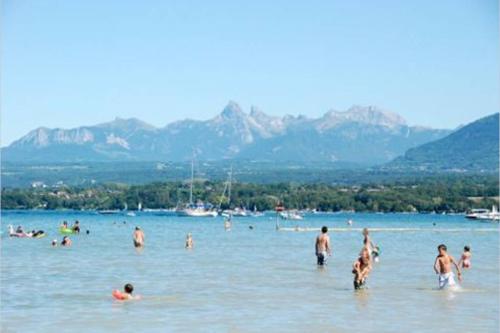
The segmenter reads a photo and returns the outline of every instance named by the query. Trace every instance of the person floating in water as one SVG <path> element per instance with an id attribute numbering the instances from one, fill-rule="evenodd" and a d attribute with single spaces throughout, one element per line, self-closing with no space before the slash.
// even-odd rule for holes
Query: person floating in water
<path id="1" fill-rule="evenodd" d="M 128 283 L 124 286 L 124 292 L 121 292 L 115 289 L 112 293 L 113 297 L 119 300 L 137 300 L 141 298 L 139 294 L 135 296 L 133 294 L 134 288 L 132 284 Z"/>
<path id="2" fill-rule="evenodd" d="M 61 224 L 60 229 L 68 229 L 68 225 L 67 221 L 63 221 L 62 226 Z"/>
<path id="3" fill-rule="evenodd" d="M 68 236 L 64 236 L 62 242 L 61 241 L 61 246 L 70 247 L 72 245 L 72 241 L 71 240 Z"/>
<path id="4" fill-rule="evenodd" d="M 316 241 L 315 247 L 315 251 L 317 258 L 317 263 L 319 266 L 323 266 L 327 264 L 327 256 L 331 255 L 330 236 L 329 238 L 328 232 L 328 228 L 324 225 L 321 230 L 321 234 L 317 236 Z"/>
<path id="5" fill-rule="evenodd" d="M 439 289 L 443 289 L 447 287 L 452 287 L 457 285 L 454 279 L 454 274 L 452 270 L 452 263 L 455 267 L 457 272 L 459 282 L 462 281 L 461 273 L 460 269 L 458 265 L 455 261 L 453 257 L 448 254 L 446 245 L 440 244 L 438 247 L 438 255 L 435 260 L 434 267 L 435 272 L 439 275 Z"/>
<path id="6" fill-rule="evenodd" d="M 471 251 L 469 246 L 464 246 L 464 251 L 459 261 L 458 266 L 459 266 L 464 269 L 468 269 L 471 268 L 471 258 L 472 256 Z"/>
<path id="7" fill-rule="evenodd" d="M 143 231 L 142 231 L 140 227 L 136 226 L 133 235 L 133 242 L 135 247 L 138 248 L 144 247 L 145 236 Z"/>
<path id="8" fill-rule="evenodd" d="M 43 237 L 45 233 L 44 232 L 43 230 L 37 230 L 39 231 L 33 230 L 32 231 L 30 234 L 30 237 L 36 238 Z"/>
<path id="9" fill-rule="evenodd" d="M 80 233 L 80 222 L 77 220 L 76 220 L 73 226 L 71 227 L 73 228 L 71 228 L 74 233 Z"/>
<path id="10" fill-rule="evenodd" d="M 361 253 L 358 259 L 354 262 L 353 267 L 352 273 L 354 274 L 354 279 L 353 283 L 355 291 L 364 287 L 368 276 L 371 271 L 371 258 L 368 251 L 365 247 Z"/>
<path id="11" fill-rule="evenodd" d="M 194 246 L 194 242 L 192 236 L 191 232 L 190 234 L 189 232 L 186 237 L 185 248 L 188 249 L 192 249 Z"/>

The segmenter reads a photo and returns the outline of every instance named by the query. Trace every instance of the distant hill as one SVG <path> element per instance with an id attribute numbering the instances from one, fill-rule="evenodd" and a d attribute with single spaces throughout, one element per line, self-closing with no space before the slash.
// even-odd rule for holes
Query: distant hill
<path id="1" fill-rule="evenodd" d="M 499 170 L 499 114 L 497 113 L 473 122 L 461 128 L 441 139 L 427 143 L 415 148 L 409 149 L 404 156 L 396 159 L 387 165 L 388 168 L 437 171 L 441 170 L 448 171 L 472 171 L 487 172 Z"/>
<path id="2" fill-rule="evenodd" d="M 230 102 L 219 115 L 205 121 L 185 120 L 172 123 L 162 128 L 156 128 L 137 119 L 118 119 L 104 124 L 67 129 L 37 128 L 2 150 L 3 161 L 37 163 L 71 162 L 136 161 L 183 161 L 191 159 L 194 153 L 198 160 L 215 161 L 230 159 L 275 162 L 309 162 L 313 161 L 332 162 L 343 165 L 368 166 L 385 163 L 404 153 L 408 149 L 446 136 L 451 131 L 408 126 L 403 118 L 396 114 L 373 107 L 352 106 L 348 111 L 329 111 L 319 118 L 310 118 L 303 116 L 274 117 L 266 114 L 255 107 L 247 114 L 234 102 Z"/>

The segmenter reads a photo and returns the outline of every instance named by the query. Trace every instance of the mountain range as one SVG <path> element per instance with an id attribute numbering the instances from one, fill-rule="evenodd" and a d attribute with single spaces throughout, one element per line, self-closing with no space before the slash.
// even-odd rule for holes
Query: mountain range
<path id="1" fill-rule="evenodd" d="M 494 171 L 499 171 L 499 114 L 498 113 L 482 118 L 462 127 L 444 138 L 410 149 L 403 156 L 396 159 L 386 166 L 390 168 L 407 170 L 410 169 L 424 171 L 469 171 L 471 170 L 483 172 Z"/>
<path id="2" fill-rule="evenodd" d="M 51 129 L 40 126 L 1 150 L 3 159 L 10 162 L 35 162 L 39 163 L 56 162 L 123 161 L 188 161 L 194 156 L 199 160 L 213 161 L 226 159 L 281 162 L 323 161 L 369 166 L 386 163 L 403 154 L 409 149 L 442 138 L 451 133 L 450 130 L 411 126 L 399 115 L 370 106 L 354 106 L 345 111 L 330 110 L 317 119 L 300 115 L 279 117 L 271 116 L 254 107 L 246 114 L 237 103 L 231 101 L 218 115 L 206 121 L 184 120 L 171 123 L 160 129 L 137 119 L 117 119 L 107 123 L 70 129 Z"/>

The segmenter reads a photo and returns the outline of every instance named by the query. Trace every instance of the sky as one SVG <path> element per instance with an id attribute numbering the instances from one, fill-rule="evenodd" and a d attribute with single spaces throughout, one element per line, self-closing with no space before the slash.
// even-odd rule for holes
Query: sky
<path id="1" fill-rule="evenodd" d="M 316 118 L 330 109 L 344 110 L 353 105 L 373 105 L 402 115 L 410 124 L 442 128 L 454 128 L 500 110 L 498 1 L 494 0 L 344 1 L 215 1 L 39 0 L 3 0 L 1 11 L 1 138 L 3 147 L 39 126 L 68 128 L 105 122 L 118 117 L 136 117 L 159 127 L 173 121 L 188 118 L 204 120 L 216 116 L 230 100 L 237 101 L 247 112 L 253 104 L 270 115 L 301 114 Z"/>

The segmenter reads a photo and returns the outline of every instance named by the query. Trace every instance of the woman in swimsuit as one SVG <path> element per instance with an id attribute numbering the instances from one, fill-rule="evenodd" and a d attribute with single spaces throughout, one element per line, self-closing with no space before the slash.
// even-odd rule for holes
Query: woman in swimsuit
<path id="1" fill-rule="evenodd" d="M 464 246 L 464 251 L 458 264 L 461 267 L 465 269 L 467 269 L 471 267 L 471 259 L 472 255 L 470 251 L 470 247 L 468 246 Z"/>

